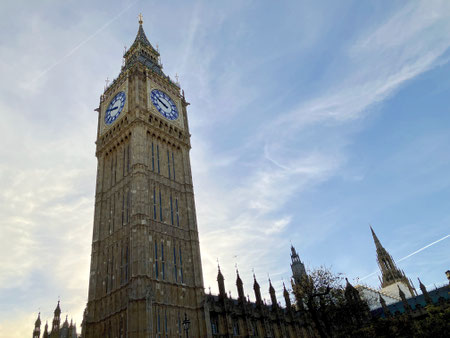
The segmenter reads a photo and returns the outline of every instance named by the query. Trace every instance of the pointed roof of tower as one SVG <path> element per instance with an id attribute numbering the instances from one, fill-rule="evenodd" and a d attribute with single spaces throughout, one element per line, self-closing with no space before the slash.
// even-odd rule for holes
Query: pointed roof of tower
<path id="1" fill-rule="evenodd" d="M 139 26 L 138 32 L 137 34 L 134 42 L 133 45 L 138 44 L 139 42 L 146 46 L 147 46 L 153 49 L 159 56 L 159 54 L 156 50 L 151 44 L 146 35 L 143 28 L 143 22 L 142 15 L 140 15 Z"/>
<path id="2" fill-rule="evenodd" d="M 383 248 L 373 229 L 371 225 L 370 226 L 370 227 L 373 238 L 376 248 L 376 249 Z"/>
<path id="3" fill-rule="evenodd" d="M 54 313 L 55 315 L 59 315 L 61 312 L 60 306 L 60 302 L 58 299 L 57 307 L 55 309 Z"/>
<path id="4" fill-rule="evenodd" d="M 38 316 L 35 322 L 35 327 L 40 327 L 41 324 L 40 313 L 39 311 Z"/>

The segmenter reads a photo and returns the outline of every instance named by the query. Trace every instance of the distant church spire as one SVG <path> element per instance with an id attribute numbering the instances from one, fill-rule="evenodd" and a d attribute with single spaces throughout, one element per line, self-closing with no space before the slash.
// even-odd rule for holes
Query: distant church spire
<path id="1" fill-rule="evenodd" d="M 292 263 L 291 264 L 291 268 L 293 276 L 293 278 L 296 284 L 300 284 L 303 277 L 306 276 L 306 272 L 304 264 L 301 261 L 297 252 L 295 248 L 291 244 L 291 259 Z"/>
<path id="2" fill-rule="evenodd" d="M 376 249 L 377 257 L 378 264 L 381 271 L 382 276 L 381 281 L 381 287 L 384 288 L 397 282 L 401 282 L 405 284 L 410 291 L 411 295 L 415 295 L 415 291 L 410 282 L 403 272 L 397 267 L 393 258 L 381 244 L 371 225 L 370 228 L 372 234 Z"/>

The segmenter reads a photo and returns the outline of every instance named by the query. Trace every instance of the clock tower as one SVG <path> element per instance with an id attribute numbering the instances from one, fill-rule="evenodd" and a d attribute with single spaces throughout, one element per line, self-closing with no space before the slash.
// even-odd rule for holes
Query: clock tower
<path id="1" fill-rule="evenodd" d="M 190 322 L 189 335 L 193 337 L 207 337 L 203 304 L 205 299 L 189 152 L 190 148 L 190 136 L 186 108 L 188 104 L 178 85 L 163 73 L 158 51 L 151 45 L 144 32 L 140 15 L 138 34 L 134 42 L 124 56 L 125 61 L 120 74 L 103 93 L 100 98 L 96 152 L 98 163 L 88 300 L 83 329 L 85 337 L 179 337 L 185 335 L 183 321 L 187 318 Z"/>

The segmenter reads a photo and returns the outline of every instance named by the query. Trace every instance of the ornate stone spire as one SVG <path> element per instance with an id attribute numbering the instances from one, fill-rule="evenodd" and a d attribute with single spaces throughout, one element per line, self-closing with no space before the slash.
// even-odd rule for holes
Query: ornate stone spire
<path id="1" fill-rule="evenodd" d="M 291 310 L 291 305 L 292 307 L 290 297 L 288 290 L 287 290 L 284 281 L 283 284 L 283 293 L 286 305 L 286 308 L 289 310 Z"/>
<path id="2" fill-rule="evenodd" d="M 405 312 L 409 313 L 410 311 L 411 313 L 412 309 L 407 300 L 405 296 L 405 293 L 401 290 L 399 286 L 397 286 L 399 291 L 399 295 L 402 301 Z"/>
<path id="3" fill-rule="evenodd" d="M 33 338 L 39 338 L 40 336 L 40 328 L 41 324 L 40 313 L 39 311 L 38 316 L 35 322 L 35 327 L 33 333 Z"/>
<path id="4" fill-rule="evenodd" d="M 45 327 L 44 331 L 43 338 L 47 338 L 49 337 L 48 330 L 48 323 L 47 321 Z"/>
<path id="5" fill-rule="evenodd" d="M 293 246 L 291 244 L 291 259 L 292 263 L 291 264 L 291 268 L 293 276 L 295 283 L 300 284 L 303 277 L 306 276 L 306 272 L 304 264 L 301 261 L 298 254 Z"/>
<path id="6" fill-rule="evenodd" d="M 219 290 L 219 297 L 223 299 L 227 297 L 225 289 L 224 280 L 224 278 L 221 272 L 220 267 L 219 265 L 218 268 L 218 273 L 217 278 Z"/>
<path id="7" fill-rule="evenodd" d="M 382 274 L 381 283 L 382 288 L 386 287 L 397 282 L 403 282 L 410 292 L 412 296 L 416 293 L 410 282 L 403 272 L 397 267 L 393 258 L 381 244 L 372 227 L 370 226 L 376 249 L 377 257 L 377 261 Z"/>
<path id="8" fill-rule="evenodd" d="M 257 305 L 261 305 L 262 303 L 262 299 L 260 289 L 260 287 L 256 279 L 256 277 L 254 273 L 253 275 L 254 279 L 254 283 L 253 288 L 255 293 L 256 303 Z"/>
<path id="9" fill-rule="evenodd" d="M 238 299 L 240 303 L 244 303 L 245 301 L 245 296 L 243 287 L 243 283 L 239 275 L 238 269 L 236 269 L 237 276 L 236 283 L 238 294 Z"/>
<path id="10" fill-rule="evenodd" d="M 278 308 L 278 304 L 276 296 L 275 290 L 271 282 L 270 277 L 269 279 L 269 292 L 271 299 L 272 304 L 272 308 L 274 309 Z"/>
<path id="11" fill-rule="evenodd" d="M 140 63 L 146 66 L 150 70 L 165 76 L 162 71 L 162 65 L 159 59 L 160 54 L 151 44 L 146 35 L 143 28 L 143 23 L 142 14 L 139 17 L 139 26 L 137 34 L 135 39 L 133 43 L 129 49 L 125 52 L 124 57 L 125 61 L 124 66 L 125 69 L 128 69 L 136 63 Z"/>
<path id="12" fill-rule="evenodd" d="M 59 331 L 60 325 L 60 318 L 61 312 L 60 305 L 60 301 L 58 300 L 57 306 L 54 311 L 54 316 L 52 324 L 52 333 L 57 332 Z"/>

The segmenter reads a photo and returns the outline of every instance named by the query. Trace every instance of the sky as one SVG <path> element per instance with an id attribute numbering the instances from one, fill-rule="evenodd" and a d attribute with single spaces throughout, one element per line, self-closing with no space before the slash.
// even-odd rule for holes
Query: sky
<path id="1" fill-rule="evenodd" d="M 418 277 L 429 288 L 446 283 L 445 271 L 449 269 L 450 244 L 450 151 L 450 2 L 446 1 L 183 1 L 19 1 L 5 0 L 0 5 L 0 133 L 2 141 L 0 159 L 0 337 L 23 337 L 31 334 L 38 311 L 42 319 L 51 321 L 58 298 L 64 314 L 80 324 L 87 297 L 96 172 L 95 144 L 99 98 L 104 89 L 106 79 L 114 79 L 120 72 L 124 47 L 132 45 L 138 29 L 138 13 L 143 13 L 145 34 L 160 51 L 165 74 L 174 78 L 177 73 L 189 104 L 188 111 L 192 144 L 191 157 L 205 287 L 216 293 L 217 259 L 224 275 L 226 288 L 235 296 L 235 265 L 243 279 L 245 292 L 253 299 L 252 285 L 253 271 L 265 291 L 270 277 L 281 299 L 282 280 L 290 286 L 290 244 L 294 245 L 309 270 L 325 266 L 348 277 L 352 282 L 379 288 L 375 249 L 368 224 L 372 225 L 381 242 L 416 286 Z"/>

